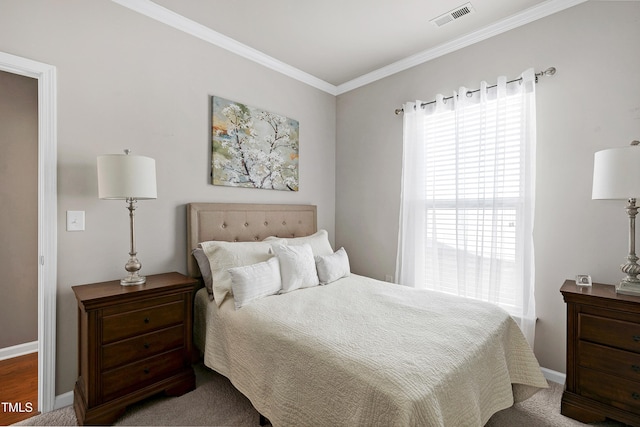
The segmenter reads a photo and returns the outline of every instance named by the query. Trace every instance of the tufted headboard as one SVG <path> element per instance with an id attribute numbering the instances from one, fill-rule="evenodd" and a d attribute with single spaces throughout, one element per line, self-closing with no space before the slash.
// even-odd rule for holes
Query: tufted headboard
<path id="1" fill-rule="evenodd" d="M 187 241 L 188 245 L 187 258 L 188 273 L 192 277 L 200 277 L 200 272 L 196 262 L 191 253 L 200 242 L 213 240 L 224 241 L 260 241 L 269 236 L 274 236 L 287 238 L 305 236 L 312 234 L 317 231 L 317 207 L 313 205 L 259 204 L 189 203 L 187 207 Z"/>

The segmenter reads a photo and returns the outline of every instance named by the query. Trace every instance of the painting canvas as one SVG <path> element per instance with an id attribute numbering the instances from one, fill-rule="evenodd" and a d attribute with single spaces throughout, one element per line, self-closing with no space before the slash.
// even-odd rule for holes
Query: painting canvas
<path id="1" fill-rule="evenodd" d="M 292 191 L 298 191 L 298 176 L 299 122 L 290 118 L 216 96 L 212 96 L 212 184 L 216 185 Z"/>

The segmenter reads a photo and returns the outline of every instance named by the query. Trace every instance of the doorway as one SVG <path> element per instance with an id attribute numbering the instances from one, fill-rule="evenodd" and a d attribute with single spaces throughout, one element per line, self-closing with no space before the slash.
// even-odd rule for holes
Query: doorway
<path id="1" fill-rule="evenodd" d="M 0 269 L 3 273 L 3 278 L 0 282 L 0 293 L 5 296 L 0 299 L 0 324 L 12 326 L 0 329 L 0 392 L 0 424 L 7 424 L 27 418 L 37 409 L 37 343 L 38 295 L 37 270 L 34 266 L 38 253 L 37 192 L 38 158 L 38 83 L 36 79 L 11 73 L 0 71 L 0 148 L 3 154 L 0 158 L 0 239 Z"/>
<path id="2" fill-rule="evenodd" d="M 37 365 L 38 391 L 37 408 L 39 412 L 49 412 L 55 408 L 56 309 L 57 225 L 57 191 L 56 170 L 57 166 L 56 109 L 56 70 L 53 66 L 6 53 L 0 51 L 0 71 L 6 72 L 36 79 L 38 89 L 37 126 L 38 138 L 37 195 L 37 258 L 33 260 L 30 268 L 37 271 Z"/>

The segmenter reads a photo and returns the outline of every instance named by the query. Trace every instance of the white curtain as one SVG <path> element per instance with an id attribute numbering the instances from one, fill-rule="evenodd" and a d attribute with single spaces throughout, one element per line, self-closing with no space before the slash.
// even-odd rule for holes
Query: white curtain
<path id="1" fill-rule="evenodd" d="M 517 322 L 532 347 L 535 333 L 533 224 L 534 217 L 536 120 L 535 115 L 535 72 L 531 69 L 523 73 L 520 80 L 508 84 L 505 77 L 499 77 L 495 86 L 482 82 L 478 91 L 471 91 L 463 87 L 447 99 L 439 94 L 435 102 L 425 105 L 419 101 L 404 104 L 402 188 L 396 278 L 399 284 L 435 290 L 495 303 L 508 311 Z"/>

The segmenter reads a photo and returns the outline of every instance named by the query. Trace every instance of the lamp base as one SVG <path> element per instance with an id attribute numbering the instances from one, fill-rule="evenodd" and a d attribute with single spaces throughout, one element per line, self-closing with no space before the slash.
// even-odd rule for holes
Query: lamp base
<path id="1" fill-rule="evenodd" d="M 120 284 L 123 286 L 132 286 L 141 285 L 145 283 L 146 283 L 146 277 L 138 275 L 137 271 L 132 273 L 129 273 L 125 278 L 121 279 Z"/>
<path id="2" fill-rule="evenodd" d="M 640 296 L 640 281 L 636 282 L 632 282 L 623 280 L 616 286 L 616 293 L 621 294 L 635 296 Z"/>
<path id="3" fill-rule="evenodd" d="M 130 253 L 129 252 L 130 257 L 125 266 L 125 270 L 129 273 L 126 277 L 121 280 L 121 286 L 131 286 L 144 284 L 146 282 L 146 278 L 138 273 L 142 266 L 136 256 L 136 253 L 133 247 L 133 232 L 132 234 L 132 249 Z"/>

